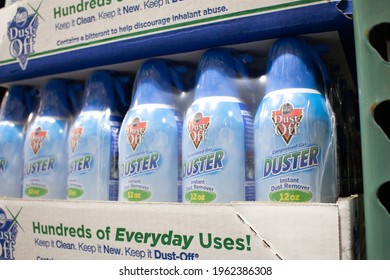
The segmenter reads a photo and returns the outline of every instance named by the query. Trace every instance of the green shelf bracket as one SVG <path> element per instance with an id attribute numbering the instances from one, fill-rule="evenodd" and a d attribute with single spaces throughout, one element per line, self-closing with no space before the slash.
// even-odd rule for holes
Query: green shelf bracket
<path id="1" fill-rule="evenodd" d="M 390 66 L 389 60 L 390 0 L 353 0 L 353 15 L 356 51 L 361 131 L 363 166 L 364 202 L 366 241 L 366 249 L 367 259 L 390 259 L 390 211 L 389 207 L 390 201 L 390 140 L 383 126 L 383 122 L 388 129 L 390 121 Z M 376 116 L 376 108 L 383 108 L 383 103 L 385 110 L 380 117 L 383 121 L 379 122 Z"/>

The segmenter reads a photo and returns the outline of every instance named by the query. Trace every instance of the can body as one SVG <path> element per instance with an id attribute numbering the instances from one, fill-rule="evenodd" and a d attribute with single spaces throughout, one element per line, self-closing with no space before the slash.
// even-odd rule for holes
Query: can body
<path id="1" fill-rule="evenodd" d="M 112 115 L 109 109 L 102 111 L 82 111 L 75 121 L 70 131 L 68 145 L 69 160 L 68 161 L 68 199 L 93 200 L 117 200 L 118 190 L 118 172 L 117 168 L 118 154 L 117 142 L 121 120 L 121 116 Z"/>
<path id="2" fill-rule="evenodd" d="M 179 199 L 179 191 L 181 187 L 180 158 L 181 160 L 181 140 L 182 120 L 178 111 L 169 105 L 159 104 L 145 104 L 136 106 L 128 111 L 120 130 L 119 143 L 119 160 L 120 188 L 118 200 L 123 201 L 128 201 L 177 202 Z"/>
<path id="3" fill-rule="evenodd" d="M 185 118 L 183 132 L 183 202 L 192 203 L 226 202 L 252 200 L 254 199 L 253 173 L 253 124 L 252 119 L 245 105 L 236 98 L 232 97 L 221 97 L 206 97 L 196 100 L 188 110 Z"/>
<path id="4" fill-rule="evenodd" d="M 67 148 L 68 120 L 59 118 L 55 118 L 48 116 L 37 116 L 28 128 L 24 145 L 24 160 L 23 197 L 36 198 L 66 199 L 67 165 Z"/>
<path id="5" fill-rule="evenodd" d="M 265 201 L 292 202 L 335 202 L 337 195 L 337 180 L 335 154 L 335 136 L 333 130 L 332 113 L 324 98 L 319 92 L 312 90 L 292 93 L 288 89 L 269 93 L 263 100 L 260 105 L 254 122 L 256 191 L 256 200 Z"/>
<path id="6" fill-rule="evenodd" d="M 23 125 L 6 121 L 1 121 L 0 126 L 0 195 L 19 198 L 22 197 L 23 171 L 23 156 L 24 134 L 24 127 Z"/>

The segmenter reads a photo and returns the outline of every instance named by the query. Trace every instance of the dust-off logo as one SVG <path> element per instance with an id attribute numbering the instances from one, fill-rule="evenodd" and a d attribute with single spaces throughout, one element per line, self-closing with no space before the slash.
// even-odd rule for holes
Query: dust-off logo
<path id="1" fill-rule="evenodd" d="M 7 216 L 4 210 L 0 207 L 0 260 L 14 260 L 15 258 L 14 254 L 16 242 L 16 239 L 18 231 L 18 223 L 15 216 L 11 215 L 14 219 L 7 219 Z M 21 212 L 19 211 L 18 215 Z"/>
<path id="2" fill-rule="evenodd" d="M 210 116 L 203 116 L 203 112 L 198 112 L 192 117 L 194 118 L 190 119 L 187 125 L 189 135 L 189 139 L 193 144 L 196 150 L 199 146 L 203 141 L 207 140 L 206 139 L 206 135 L 210 124 Z"/>
<path id="3" fill-rule="evenodd" d="M 300 126 L 303 116 L 303 109 L 299 108 L 295 109 L 291 103 L 285 103 L 281 105 L 279 110 L 272 111 L 272 120 L 274 124 L 274 133 L 279 136 L 281 136 L 285 143 L 288 145 L 293 137 L 294 136 L 300 134 Z"/>
<path id="4" fill-rule="evenodd" d="M 47 135 L 47 131 L 42 130 L 42 128 L 40 127 L 38 127 L 34 130 L 36 131 L 31 132 L 29 140 L 30 140 L 30 144 L 32 149 L 34 153 L 35 156 L 41 148 L 45 139 L 46 139 Z"/>
<path id="5" fill-rule="evenodd" d="M 79 142 L 79 140 L 83 132 L 83 128 L 81 127 L 77 127 L 72 130 L 70 134 L 70 146 L 73 154 Z"/>
<path id="6" fill-rule="evenodd" d="M 140 117 L 135 117 L 126 127 L 126 131 L 128 142 L 130 145 L 133 151 L 135 151 L 139 144 L 141 144 L 143 139 L 144 134 L 148 126 L 147 122 L 145 121 L 141 121 Z"/>
<path id="7" fill-rule="evenodd" d="M 29 15 L 27 9 L 23 7 L 19 7 L 12 21 L 8 22 L 8 36 L 10 43 L 9 51 L 12 57 L 16 58 L 18 60 L 20 67 L 24 70 L 26 69 L 29 55 L 34 54 L 35 52 L 34 47 L 35 41 L 38 25 L 38 11 L 39 7 L 36 9 L 34 14 Z"/>

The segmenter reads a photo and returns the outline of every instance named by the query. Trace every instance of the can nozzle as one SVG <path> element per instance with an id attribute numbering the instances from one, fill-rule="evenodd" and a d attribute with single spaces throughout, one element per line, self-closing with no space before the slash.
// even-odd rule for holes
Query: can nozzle
<path id="1" fill-rule="evenodd" d="M 240 54 L 232 48 L 215 48 L 207 51 L 203 54 L 199 63 L 197 74 L 195 95 L 195 99 L 211 96 L 230 96 L 239 98 L 240 92 L 238 86 L 238 79 L 244 78 L 248 77 L 247 65 L 253 61 L 253 57 L 248 54 Z"/>
<path id="2" fill-rule="evenodd" d="M 44 116 L 48 116 L 67 117 L 75 112 L 77 108 L 77 92 L 81 90 L 82 86 L 78 83 L 69 80 L 61 79 L 52 79 L 47 82 L 42 91 L 40 105 L 38 111 L 38 115 Z"/>
<path id="3" fill-rule="evenodd" d="M 322 91 L 320 85 L 318 85 L 316 77 L 316 67 L 321 74 L 324 81 L 329 83 L 330 79 L 325 63 L 322 60 L 319 53 L 315 48 L 308 45 L 303 38 L 297 37 L 287 37 L 276 40 L 269 53 L 267 67 L 267 76 L 266 93 L 272 92 L 278 90 L 290 88 L 307 88 Z"/>
<path id="4" fill-rule="evenodd" d="M 87 111 L 102 111 L 108 108 L 110 108 L 112 112 L 118 112 L 123 114 L 124 109 L 130 105 L 126 98 L 126 94 L 130 88 L 130 77 L 108 70 L 97 70 L 91 74 L 86 83 L 85 90 L 85 99 L 84 106 L 82 110 Z"/>
<path id="5" fill-rule="evenodd" d="M 137 73 L 134 89 L 133 98 L 133 105 L 150 104 L 162 104 L 171 105 L 175 104 L 174 96 L 177 92 L 184 91 L 185 87 L 182 81 L 185 73 L 186 75 L 188 68 L 183 65 L 177 65 L 169 61 L 162 59 L 151 59 L 142 64 Z"/>
<path id="6" fill-rule="evenodd" d="M 7 120 L 11 121 L 24 122 L 32 111 L 34 111 L 37 103 L 37 97 L 39 93 L 37 89 L 27 86 L 21 86 L 17 85 L 10 88 L 6 94 L 3 100 L 0 112 L 0 120 Z"/>

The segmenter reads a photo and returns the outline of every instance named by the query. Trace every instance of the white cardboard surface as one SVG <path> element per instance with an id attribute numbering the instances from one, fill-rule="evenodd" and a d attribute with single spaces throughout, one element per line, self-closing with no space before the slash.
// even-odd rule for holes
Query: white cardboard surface
<path id="1" fill-rule="evenodd" d="M 0 66 L 18 62 L 22 71 L 27 69 L 29 60 L 42 58 L 61 53 L 90 47 L 173 30 L 178 30 L 192 26 L 204 25 L 213 22 L 224 21 L 277 10 L 281 10 L 327 2 L 327 0 L 314 0 L 310 2 L 304 2 L 288 0 L 240 0 L 239 6 L 235 0 L 134 0 L 130 1 L 118 0 L 77 0 L 59 1 L 28 0 L 17 2 L 0 10 L 1 23 L 0 28 Z"/>
<path id="2" fill-rule="evenodd" d="M 1 258 L 32 259 L 195 259 L 330 259 L 350 258 L 353 256 L 351 234 L 354 225 L 349 218 L 351 209 L 356 204 L 357 198 L 339 200 L 338 204 L 283 204 L 249 203 L 197 205 L 153 203 L 87 202 L 51 201 L 8 199 L 0 200 L 0 214 L 1 218 L 0 229 Z M 52 232 L 45 226 L 52 226 Z"/>

